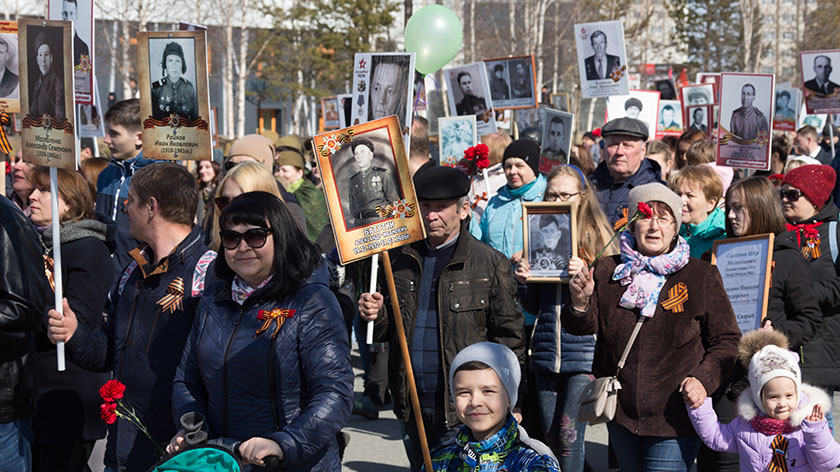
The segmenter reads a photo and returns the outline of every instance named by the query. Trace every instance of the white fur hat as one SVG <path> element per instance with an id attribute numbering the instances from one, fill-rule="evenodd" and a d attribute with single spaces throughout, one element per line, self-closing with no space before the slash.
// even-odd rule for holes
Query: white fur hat
<path id="1" fill-rule="evenodd" d="M 778 346 L 770 344 L 765 346 L 759 351 L 753 355 L 750 361 L 748 376 L 753 400 L 760 411 L 763 411 L 761 392 L 765 384 L 774 378 L 781 377 L 790 378 L 794 382 L 798 398 L 801 390 L 801 373 L 796 356 L 791 352 Z"/>

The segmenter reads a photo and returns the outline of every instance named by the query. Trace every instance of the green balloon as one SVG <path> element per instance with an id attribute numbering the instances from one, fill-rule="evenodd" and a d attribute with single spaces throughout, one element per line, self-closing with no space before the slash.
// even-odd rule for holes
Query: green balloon
<path id="1" fill-rule="evenodd" d="M 406 51 L 416 53 L 415 69 L 422 74 L 428 74 L 436 71 L 451 61 L 458 52 L 462 44 L 463 35 L 461 22 L 455 13 L 448 8 L 441 5 L 427 5 L 414 13 L 406 24 L 405 33 L 405 45 Z"/>

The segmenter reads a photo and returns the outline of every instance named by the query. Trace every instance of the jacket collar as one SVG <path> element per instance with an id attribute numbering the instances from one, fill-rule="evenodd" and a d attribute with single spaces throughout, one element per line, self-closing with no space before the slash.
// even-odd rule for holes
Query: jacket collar
<path id="1" fill-rule="evenodd" d="M 449 264 L 456 263 L 466 263 L 468 260 L 470 239 L 475 239 L 469 232 L 469 226 L 466 220 L 462 220 L 459 233 L 454 251 L 450 260 Z M 426 244 L 426 240 L 422 240 L 402 248 L 403 253 L 413 257 L 422 265 L 421 259 L 422 247 Z"/>
<path id="2" fill-rule="evenodd" d="M 815 404 L 820 404 L 824 411 L 830 411 L 831 406 L 829 398 L 825 392 L 819 388 L 802 382 L 800 387 L 798 408 L 792 413 L 789 420 L 792 427 L 797 428 L 801 425 L 802 421 L 810 415 Z M 755 405 L 751 391 L 752 386 L 748 386 L 740 395 L 738 399 L 738 412 L 746 421 L 750 421 L 760 413 L 757 406 Z"/>
<path id="3" fill-rule="evenodd" d="M 704 221 L 697 225 L 691 224 L 683 225 L 687 231 L 687 235 L 701 237 L 705 239 L 714 238 L 724 233 L 725 231 L 725 221 L 724 212 L 718 207 L 716 207 L 707 217 Z"/>
<path id="4" fill-rule="evenodd" d="M 137 264 L 144 279 L 152 275 L 163 274 L 169 271 L 172 265 L 181 265 L 185 263 L 187 253 L 202 243 L 203 236 L 198 225 L 195 225 L 190 232 L 169 255 L 161 259 L 159 263 L 155 265 L 149 262 L 148 254 L 151 252 L 148 245 L 141 246 L 129 251 L 129 255 Z"/>
<path id="5" fill-rule="evenodd" d="M 598 183 L 598 187 L 603 188 L 607 188 L 615 186 L 627 186 L 631 189 L 642 182 L 646 183 L 651 181 L 651 177 L 656 181 L 661 180 L 661 170 L 658 163 L 647 158 L 643 158 L 639 168 L 636 173 L 624 181 L 620 182 L 615 182 L 609 172 L 606 165 L 606 155 L 593 173 L 593 179 Z"/>
<path id="6" fill-rule="evenodd" d="M 546 185 L 546 179 L 543 174 L 539 174 L 533 186 L 525 193 L 519 197 L 517 197 L 524 201 L 534 201 L 542 198 Z M 517 198 L 510 195 L 510 187 L 506 184 L 499 189 L 497 195 L 502 201 L 510 201 Z"/>

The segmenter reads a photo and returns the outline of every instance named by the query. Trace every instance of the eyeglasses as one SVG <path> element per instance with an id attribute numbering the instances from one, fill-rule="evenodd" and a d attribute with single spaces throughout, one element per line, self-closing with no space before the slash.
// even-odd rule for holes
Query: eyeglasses
<path id="1" fill-rule="evenodd" d="M 791 202 L 797 201 L 804 194 L 800 190 L 796 189 L 780 189 L 779 194 L 781 199 L 785 199 Z"/>
<path id="2" fill-rule="evenodd" d="M 581 194 L 581 192 L 567 193 L 556 193 L 550 192 L 546 194 L 546 201 L 567 201 L 576 196 Z"/>
<path id="3" fill-rule="evenodd" d="M 242 233 L 228 229 L 220 231 L 221 244 L 225 249 L 234 250 L 238 248 L 243 239 L 250 248 L 255 249 L 261 248 L 266 244 L 267 238 L 271 233 L 270 229 L 266 228 L 253 228 Z"/>
<path id="4" fill-rule="evenodd" d="M 227 197 L 215 197 L 214 199 L 215 203 L 219 208 L 220 212 L 222 209 L 223 211 L 226 206 L 230 204 L 231 200 L 231 198 Z"/>
<path id="5" fill-rule="evenodd" d="M 669 216 L 657 216 L 659 217 L 641 218 L 638 220 L 647 224 L 651 224 L 655 221 L 659 227 L 673 224 L 675 220 Z"/>

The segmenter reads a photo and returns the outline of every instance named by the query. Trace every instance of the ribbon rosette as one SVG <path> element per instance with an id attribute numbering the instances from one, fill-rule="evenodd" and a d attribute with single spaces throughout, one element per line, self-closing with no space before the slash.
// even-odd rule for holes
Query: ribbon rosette
<path id="1" fill-rule="evenodd" d="M 75 68 L 85 74 L 87 74 L 91 69 L 90 59 L 88 55 L 80 55 L 80 63 Z"/>
<path id="2" fill-rule="evenodd" d="M 610 78 L 615 82 L 619 82 L 621 78 L 626 70 L 626 66 L 623 66 L 619 67 L 615 67 L 611 74 L 610 73 Z"/>
<path id="3" fill-rule="evenodd" d="M 330 157 L 341 149 L 342 144 L 350 142 L 353 135 L 353 130 L 349 129 L 344 133 L 334 133 L 324 136 L 323 143 L 317 146 L 321 156 L 324 157 Z"/>
<path id="4" fill-rule="evenodd" d="M 758 131 L 758 132 L 755 139 L 755 143 L 761 146 L 762 146 L 766 145 L 769 141 L 768 135 L 767 131 Z"/>
<path id="5" fill-rule="evenodd" d="M 262 326 L 256 330 L 254 338 L 268 330 L 272 323 L 275 323 L 276 325 L 272 334 L 271 339 L 274 340 L 279 332 L 279 331 L 287 318 L 292 318 L 295 313 L 295 309 L 288 309 L 276 308 L 269 311 L 267 310 L 259 310 L 257 319 L 264 322 Z"/>
<path id="6" fill-rule="evenodd" d="M 400 218 L 413 217 L 415 213 L 415 205 L 407 203 L 405 199 L 393 203 L 392 208 L 392 215 Z"/>

